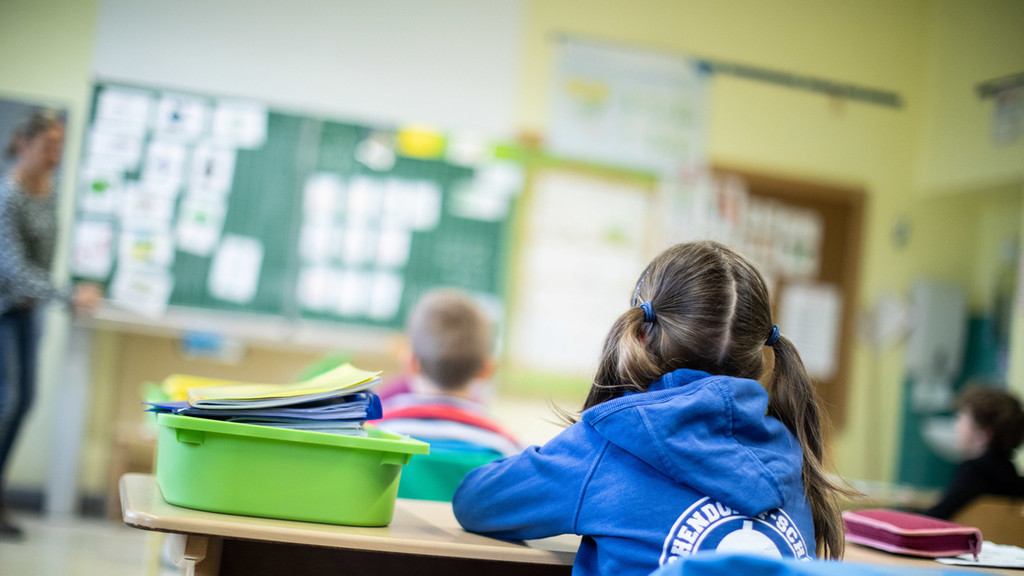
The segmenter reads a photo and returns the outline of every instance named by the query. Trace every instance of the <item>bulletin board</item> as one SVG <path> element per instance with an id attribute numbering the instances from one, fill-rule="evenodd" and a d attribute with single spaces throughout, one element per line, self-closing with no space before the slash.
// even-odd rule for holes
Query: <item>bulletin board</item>
<path id="1" fill-rule="evenodd" d="M 98 83 L 95 87 L 76 193 L 75 227 L 70 262 L 72 277 L 104 283 L 111 303 L 159 322 L 169 307 L 217 310 L 392 328 L 400 327 L 410 306 L 426 291 L 443 285 L 462 289 L 502 307 L 511 219 L 520 181 L 515 165 L 496 161 L 486 145 L 463 146 L 442 134 L 360 124 L 276 110 L 264 104 L 133 85 Z"/>

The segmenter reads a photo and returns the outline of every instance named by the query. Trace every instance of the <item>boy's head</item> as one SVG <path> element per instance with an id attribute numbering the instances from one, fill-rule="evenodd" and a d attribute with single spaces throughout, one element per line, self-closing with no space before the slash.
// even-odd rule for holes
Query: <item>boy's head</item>
<path id="1" fill-rule="evenodd" d="M 1011 455 L 1024 439 L 1024 413 L 1020 402 L 1013 394 L 997 389 L 978 386 L 970 386 L 961 393 L 957 400 L 956 406 L 958 410 L 957 431 L 961 445 L 966 457 L 978 457 L 989 449 L 1000 455 Z"/>
<path id="2" fill-rule="evenodd" d="M 463 293 L 453 290 L 436 290 L 428 293 L 421 298 L 410 315 L 407 332 L 411 343 L 413 362 L 419 366 L 419 372 L 441 390 L 450 392 L 463 389 L 487 368 L 490 362 L 492 339 L 492 328 L 491 323 L 481 309 Z"/>

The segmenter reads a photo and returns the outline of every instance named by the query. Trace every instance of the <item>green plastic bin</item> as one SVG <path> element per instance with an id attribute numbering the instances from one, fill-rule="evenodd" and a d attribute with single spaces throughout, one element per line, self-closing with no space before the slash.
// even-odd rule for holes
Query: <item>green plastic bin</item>
<path id="1" fill-rule="evenodd" d="M 158 415 L 157 481 L 166 501 L 179 506 L 223 513 L 357 526 L 384 526 L 391 522 L 402 468 L 414 454 L 428 454 L 429 444 L 367 426 L 368 438 L 236 423 L 163 413 Z"/>

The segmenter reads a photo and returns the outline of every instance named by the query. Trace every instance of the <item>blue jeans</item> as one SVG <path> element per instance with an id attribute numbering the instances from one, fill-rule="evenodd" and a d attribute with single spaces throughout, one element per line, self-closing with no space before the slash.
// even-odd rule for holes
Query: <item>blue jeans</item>
<path id="1" fill-rule="evenodd" d="M 5 467 L 17 434 L 34 399 L 38 345 L 40 330 L 36 308 L 31 307 L 22 309 L 10 310 L 0 315 L 0 487 L 2 487 Z"/>

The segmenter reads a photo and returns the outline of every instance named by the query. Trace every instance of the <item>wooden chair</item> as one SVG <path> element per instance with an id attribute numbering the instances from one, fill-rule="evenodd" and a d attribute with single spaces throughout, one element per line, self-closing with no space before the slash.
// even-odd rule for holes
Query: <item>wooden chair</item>
<path id="1" fill-rule="evenodd" d="M 1024 547 L 1024 498 L 1016 498 L 986 495 L 977 498 L 952 517 L 951 521 L 962 525 L 976 527 L 981 530 L 985 540 L 1000 544 L 1006 544 Z"/>

